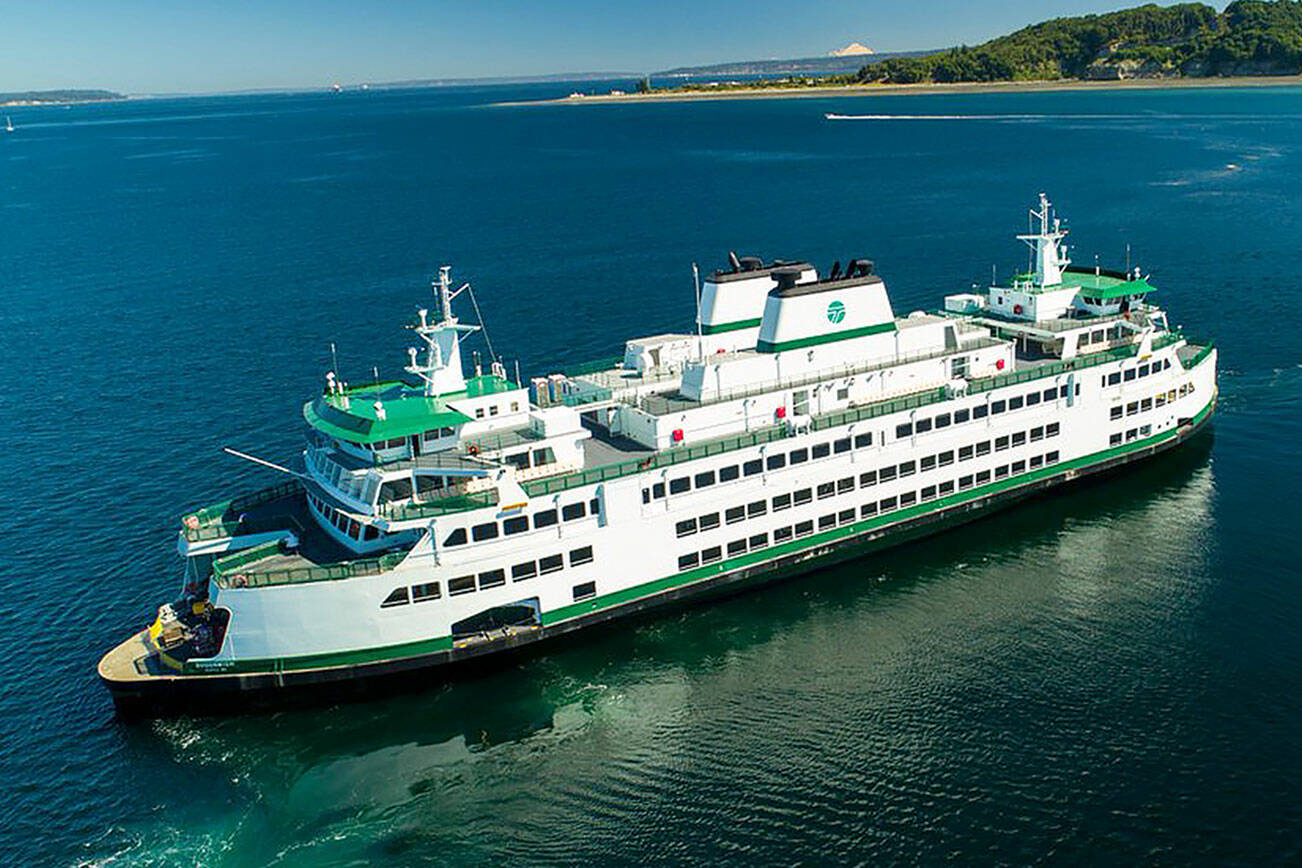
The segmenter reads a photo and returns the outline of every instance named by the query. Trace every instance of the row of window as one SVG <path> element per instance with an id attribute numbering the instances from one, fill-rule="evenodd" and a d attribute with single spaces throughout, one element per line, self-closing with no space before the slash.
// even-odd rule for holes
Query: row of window
<path id="1" fill-rule="evenodd" d="M 1102 383 L 1103 387 L 1113 386 L 1132 381 L 1158 373 L 1171 367 L 1171 359 L 1164 359 L 1142 364 L 1122 371 L 1113 372 L 1102 377 Z"/>
<path id="2" fill-rule="evenodd" d="M 968 409 L 964 409 L 939 414 L 933 417 L 915 419 L 915 421 L 896 425 L 896 437 L 900 439 L 936 430 L 940 430 L 954 425 L 1036 405 L 1040 403 L 1068 397 L 1069 389 L 1068 385 L 1064 385 L 992 401 L 987 404 L 980 404 Z M 1079 395 L 1079 384 L 1075 392 Z"/>
<path id="3" fill-rule="evenodd" d="M 1060 432 L 1060 423 L 1051 423 L 1022 432 L 1018 432 L 973 444 L 859 474 L 858 487 L 863 488 L 947 466 L 959 461 L 963 461 L 1058 436 Z M 771 499 L 771 510 L 775 512 L 810 503 L 816 496 L 819 500 L 856 490 L 856 477 L 848 476 L 833 482 L 822 483 L 815 488 L 806 488 L 775 496 Z M 765 515 L 770 507 L 770 502 L 762 499 L 743 505 L 739 505 L 726 509 L 722 514 L 723 523 L 731 524 Z M 720 527 L 720 512 L 711 512 L 697 517 L 676 522 L 676 534 L 679 538 Z"/>
<path id="4" fill-rule="evenodd" d="M 307 497 L 317 511 L 322 515 L 344 534 L 356 540 L 364 540 L 369 541 L 377 539 L 379 535 L 378 529 L 372 525 L 363 525 L 335 509 L 323 500 L 309 491 Z"/>
<path id="5" fill-rule="evenodd" d="M 1182 398 L 1194 391 L 1193 383 L 1187 383 L 1180 386 L 1179 390 L 1173 389 L 1159 393 L 1153 397 L 1116 405 L 1110 408 L 1110 420 L 1115 421 L 1127 416 L 1131 416 L 1164 406 L 1166 403 L 1177 401 L 1177 395 Z"/>
<path id="6" fill-rule="evenodd" d="M 1140 438 L 1150 436 L 1152 432 L 1152 425 L 1144 425 L 1137 428 L 1133 428 L 1124 432 L 1124 439 L 1123 432 L 1116 432 L 1110 435 L 1110 446 L 1114 446 L 1121 445 L 1123 442 L 1128 443 Z"/>
<path id="7" fill-rule="evenodd" d="M 453 596 L 504 586 L 507 581 L 507 569 L 501 568 L 447 579 L 447 594 Z M 565 557 L 560 553 L 513 565 L 510 569 L 511 582 L 522 582 L 539 576 L 561 571 L 565 566 Z M 395 589 L 381 604 L 381 608 L 441 598 L 441 584 L 436 581 L 412 586 L 408 596 L 406 587 Z M 569 566 L 574 567 L 592 563 L 594 559 L 593 546 L 584 546 L 570 551 L 568 555 Z M 592 595 L 595 595 L 595 583 L 590 582 L 575 586 L 577 600 L 577 589 L 593 584 Z"/>
<path id="8" fill-rule="evenodd" d="M 487 416 L 492 417 L 499 415 L 500 409 L 499 405 L 490 405 L 487 409 Z M 485 418 L 485 408 L 481 406 L 475 409 L 475 418 L 480 419 Z M 519 412 L 520 405 L 518 401 L 512 401 L 510 404 L 510 412 L 514 413 Z"/>
<path id="9" fill-rule="evenodd" d="M 667 494 L 678 494 L 710 487 L 716 484 L 734 481 L 740 478 L 758 475 L 766 470 L 776 470 L 848 452 L 852 449 L 865 448 L 872 445 L 872 432 L 867 432 L 845 437 L 839 439 L 747 461 L 739 465 L 731 465 L 669 480 L 668 484 L 659 482 L 642 490 L 643 503 L 649 503 L 653 500 L 664 498 Z"/>
<path id="10" fill-rule="evenodd" d="M 410 443 L 408 437 L 398 437 L 372 443 L 364 443 L 348 440 L 344 441 L 350 446 L 358 450 L 379 452 L 406 446 Z M 427 444 L 432 444 L 455 435 L 456 429 L 449 427 L 442 427 L 425 431 L 418 435 L 413 435 L 421 438 Z"/>
<path id="11" fill-rule="evenodd" d="M 586 502 L 581 501 L 563 505 L 559 512 L 554 508 L 539 511 L 532 515 L 532 526 L 535 530 L 556 525 L 560 521 L 572 521 L 581 519 L 589 515 L 595 517 L 600 515 L 600 501 L 596 497 Z M 493 521 L 471 526 L 469 530 L 469 539 L 478 542 L 491 540 L 503 535 L 512 535 L 525 532 L 531 528 L 531 520 L 529 516 L 520 515 L 506 518 L 499 522 Z M 451 547 L 463 545 L 468 541 L 467 529 L 462 527 L 451 530 L 443 542 L 443 547 Z"/>
<path id="12" fill-rule="evenodd" d="M 823 531 L 935 499 L 1046 466 L 1058 463 L 1061 458 L 1057 450 L 1015 462 L 924 487 L 915 492 L 909 492 L 863 504 L 857 510 L 850 508 L 824 514 L 816 520 L 812 519 L 777 528 L 772 531 L 771 543 L 775 545 Z M 770 533 L 760 533 L 739 538 L 722 546 L 718 545 L 681 555 L 678 560 L 679 572 L 718 562 L 726 556 L 732 557 L 769 547 Z"/>
<path id="13" fill-rule="evenodd" d="M 396 588 L 381 602 L 381 608 L 389 608 L 423 602 L 441 598 L 440 582 L 432 582 Z M 596 581 L 589 581 L 572 586 L 573 601 L 579 602 L 596 596 Z M 455 580 L 449 580 L 449 594 L 464 593 L 452 590 L 452 585 Z"/>

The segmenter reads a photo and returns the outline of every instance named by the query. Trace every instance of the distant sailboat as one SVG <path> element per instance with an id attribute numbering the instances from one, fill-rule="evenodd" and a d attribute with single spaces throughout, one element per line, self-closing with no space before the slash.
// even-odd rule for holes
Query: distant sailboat
<path id="1" fill-rule="evenodd" d="M 6 132 L 12 132 L 14 129 L 11 118 L 8 116 L 6 116 Z"/>

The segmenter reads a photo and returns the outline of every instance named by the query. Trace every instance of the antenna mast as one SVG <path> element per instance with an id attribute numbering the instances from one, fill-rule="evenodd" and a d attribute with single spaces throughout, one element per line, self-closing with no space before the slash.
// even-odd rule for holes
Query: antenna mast
<path id="1" fill-rule="evenodd" d="M 703 360 L 704 356 L 703 347 L 703 329 L 701 321 L 701 290 L 699 274 L 697 263 L 693 262 L 692 267 L 695 288 L 696 316 L 698 360 Z"/>

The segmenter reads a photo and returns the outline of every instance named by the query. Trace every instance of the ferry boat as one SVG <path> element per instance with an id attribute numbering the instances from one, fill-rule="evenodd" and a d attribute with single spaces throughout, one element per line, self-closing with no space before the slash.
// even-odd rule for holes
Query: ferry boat
<path id="1" fill-rule="evenodd" d="M 436 307 L 416 315 L 404 379 L 354 385 L 327 371 L 322 391 L 301 407 L 308 439 L 294 468 L 255 458 L 282 475 L 279 484 L 191 512 L 181 518 L 176 544 L 185 564 L 183 586 L 154 621 L 103 656 L 97 670 L 124 714 L 192 707 L 234 708 L 243 699 L 278 699 L 305 691 L 412 678 L 415 672 L 506 653 L 648 609 L 797 574 L 976 518 L 994 509 L 1176 447 L 1209 423 L 1217 401 L 1216 348 L 1171 326 L 1145 273 L 1071 265 L 1065 229 L 1042 194 L 1026 235 L 1032 266 L 1003 285 L 946 296 L 941 310 L 897 316 L 871 260 L 858 259 L 820 275 L 811 263 L 738 258 L 698 283 L 698 317 L 693 331 L 629 339 L 621 359 L 517 383 L 497 359 L 464 375 L 462 342 L 480 326 L 459 320 L 448 267 L 434 285 Z"/>

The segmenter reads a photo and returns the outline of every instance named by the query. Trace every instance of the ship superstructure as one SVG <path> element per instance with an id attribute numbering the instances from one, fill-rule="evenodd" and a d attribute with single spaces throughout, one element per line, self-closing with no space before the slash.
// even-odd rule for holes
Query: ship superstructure
<path id="1" fill-rule="evenodd" d="M 300 470 L 282 467 L 282 484 L 187 514 L 177 537 L 187 577 L 180 599 L 161 608 L 156 622 L 107 654 L 98 670 L 121 704 L 263 692 L 440 665 L 501 652 L 674 600 L 799 571 L 812 562 L 845 558 L 944 527 L 1066 482 L 1160 452 L 1192 436 L 1210 417 L 1216 401 L 1216 350 L 1172 328 L 1143 272 L 1074 267 L 1064 244 L 1065 231 L 1042 195 L 1029 233 L 1030 268 L 1005 284 L 945 297 L 943 310 L 897 316 L 871 260 L 857 259 L 822 276 L 810 263 L 737 258 L 701 282 L 695 330 L 628 340 L 622 359 L 519 384 L 496 358 L 464 377 L 461 343 L 476 327 L 457 320 L 448 268 L 434 285 L 437 309 L 418 311 L 403 380 L 357 385 L 327 372 L 322 393 L 302 407 L 308 433 Z"/>

